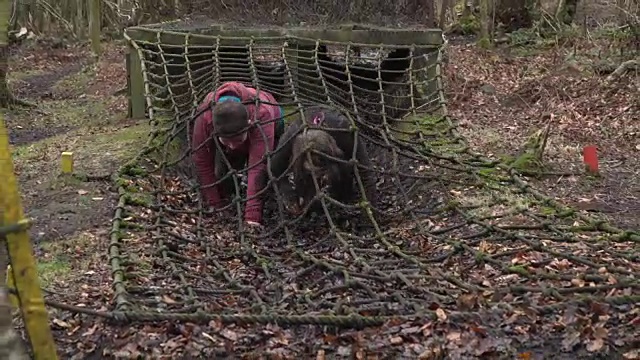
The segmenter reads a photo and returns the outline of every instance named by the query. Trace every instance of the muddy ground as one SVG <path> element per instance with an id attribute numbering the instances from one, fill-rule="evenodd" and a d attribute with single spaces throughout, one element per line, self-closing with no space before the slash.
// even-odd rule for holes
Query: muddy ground
<path id="1" fill-rule="evenodd" d="M 49 297 L 70 304 L 105 310 L 112 308 L 111 272 L 108 265 L 107 242 L 116 199 L 108 176 L 143 146 L 149 131 L 146 120 L 126 119 L 126 97 L 117 94 L 126 84 L 122 44 L 109 44 L 97 65 L 85 47 L 53 47 L 35 43 L 14 48 L 11 65 L 11 86 L 18 97 L 37 105 L 37 109 L 15 109 L 8 112 L 8 125 L 26 213 L 35 221 L 31 236 L 36 244 L 40 275 Z M 566 203 L 599 213 L 620 227 L 639 229 L 640 164 L 636 161 L 640 148 L 638 141 L 640 110 L 639 77 L 627 76 L 612 85 L 593 75 L 586 66 L 577 70 L 562 60 L 563 48 L 535 49 L 529 53 L 484 52 L 468 44 L 451 45 L 447 75 L 447 93 L 451 114 L 461 125 L 461 131 L 478 151 L 497 156 L 515 153 L 528 134 L 544 125 L 543 113 L 551 113 L 557 118 L 546 157 L 551 171 L 581 170 L 581 148 L 587 144 L 597 144 L 600 149 L 601 177 L 589 178 L 573 175 L 549 176 L 533 181 L 547 192 Z M 53 327 L 63 358 L 102 358 L 116 354 L 127 357 L 137 353 L 171 354 L 182 345 L 172 341 L 173 335 L 187 338 L 198 329 L 192 325 L 138 325 L 130 329 L 112 328 L 92 317 L 78 317 L 52 308 Z M 289 346 L 322 360 L 326 351 L 292 338 L 290 332 L 264 326 L 262 344 L 268 347 L 279 341 L 292 341 Z M 366 332 L 348 332 L 338 336 L 325 334 L 338 348 L 337 356 L 357 355 L 356 344 L 360 344 Z M 385 358 L 378 346 L 400 346 L 395 342 L 397 329 L 389 329 L 370 335 L 380 341 L 369 353 Z M 59 176 L 60 154 L 63 150 L 74 152 L 77 178 Z M 243 337 L 244 327 L 231 327 L 224 343 Z M 548 354 L 555 354 L 559 344 L 545 344 Z M 319 330 L 310 328 L 299 334 L 300 338 Z M 263 348 L 246 349 L 255 355 Z M 394 358 L 401 358 L 403 353 L 398 349 Z M 220 324 L 209 325 L 220 330 Z"/>
<path id="2" fill-rule="evenodd" d="M 112 213 L 114 197 L 109 190 L 109 176 L 125 159 L 131 156 L 147 135 L 148 129 L 126 118 L 126 99 L 121 96 L 110 96 L 120 89 L 102 82 L 100 76 L 119 77 L 123 80 L 122 49 L 113 46 L 107 49 L 106 55 L 96 67 L 87 49 L 76 47 L 52 48 L 42 48 L 36 43 L 13 49 L 10 85 L 16 96 L 33 104 L 36 108 L 16 108 L 9 111 L 7 115 L 10 143 L 14 146 L 15 166 L 20 182 L 25 209 L 34 222 L 32 237 L 37 242 L 63 239 L 83 230 L 107 226 Z M 74 152 L 75 169 L 80 178 L 60 177 L 60 158 L 63 151 Z M 92 182 L 85 182 L 87 177 Z"/>

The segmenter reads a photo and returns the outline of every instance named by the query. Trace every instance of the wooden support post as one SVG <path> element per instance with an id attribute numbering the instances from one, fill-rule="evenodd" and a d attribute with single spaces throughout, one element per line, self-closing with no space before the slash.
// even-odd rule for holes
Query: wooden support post
<path id="1" fill-rule="evenodd" d="M 140 119 L 145 117 L 146 113 L 146 105 L 144 91 L 144 81 L 142 71 L 141 60 L 136 49 L 129 45 L 126 58 L 128 94 L 129 96 L 129 105 L 128 114 L 130 118 Z"/>
<path id="2" fill-rule="evenodd" d="M 8 135 L 3 116 L 0 113 L 0 173 L 4 177 L 0 184 L 0 233 L 2 242 L 0 246 L 5 246 L 5 239 L 15 279 L 15 284 L 27 334 L 32 346 L 33 355 L 36 360 L 43 359 L 55 360 L 58 358 L 41 289 L 32 247 L 28 232 L 29 222 L 25 219 L 16 177 L 14 171 Z"/>
<path id="3" fill-rule="evenodd" d="M 427 97 L 426 101 L 428 102 L 433 101 L 439 97 L 438 68 L 438 58 L 440 50 L 436 48 L 425 52 L 426 60 L 426 76 L 427 86 L 426 84 Z"/>
<path id="4" fill-rule="evenodd" d="M 89 0 L 89 22 L 88 20 L 89 27 L 89 31 L 93 53 L 94 52 L 95 57 L 99 57 L 101 53 L 101 20 L 102 16 L 101 9 L 101 0 Z"/>

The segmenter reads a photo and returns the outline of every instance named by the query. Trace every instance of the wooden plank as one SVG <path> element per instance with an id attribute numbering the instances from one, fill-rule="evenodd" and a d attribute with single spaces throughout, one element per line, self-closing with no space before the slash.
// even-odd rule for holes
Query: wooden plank
<path id="1" fill-rule="evenodd" d="M 143 74 L 142 73 L 141 60 L 136 49 L 129 45 L 126 57 L 126 62 L 128 78 L 127 79 L 128 83 L 129 105 L 128 113 L 130 118 L 144 118 L 146 114 L 146 105 Z"/>
<path id="2" fill-rule="evenodd" d="M 242 43 L 246 44 L 252 37 L 262 42 L 276 41 L 283 42 L 288 39 L 292 42 L 299 41 L 309 41 L 318 39 L 328 43 L 354 43 L 354 45 L 370 46 L 389 45 L 393 47 L 412 46 L 438 46 L 442 44 L 442 31 L 438 29 L 395 29 L 373 28 L 364 30 L 351 28 L 335 29 L 283 28 L 225 28 L 221 26 L 195 29 L 190 29 L 190 44 L 198 46 L 213 46 L 216 36 L 220 36 L 223 44 Z M 186 32 L 172 31 L 164 31 L 160 29 L 153 29 L 142 27 L 132 27 L 125 30 L 128 36 L 135 40 L 157 43 L 157 33 L 161 31 L 162 43 L 169 45 L 184 45 Z"/>

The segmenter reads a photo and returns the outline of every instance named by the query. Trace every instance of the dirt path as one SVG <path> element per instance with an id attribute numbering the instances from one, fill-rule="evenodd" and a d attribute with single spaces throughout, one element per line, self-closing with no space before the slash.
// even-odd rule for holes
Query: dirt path
<path id="1" fill-rule="evenodd" d="M 14 145 L 16 171 L 19 175 L 25 209 L 34 222 L 32 237 L 36 242 L 64 239 L 84 230 L 107 226 L 113 214 L 114 197 L 111 191 L 108 177 L 130 153 L 110 144 L 116 139 L 127 138 L 131 128 L 136 137 L 133 141 L 145 138 L 147 130 L 139 131 L 135 122 L 124 119 L 125 98 L 111 95 L 118 89 L 100 84 L 101 93 L 95 94 L 99 78 L 121 79 L 124 72 L 120 47 L 107 47 L 105 55 L 98 64 L 93 64 L 88 49 L 80 47 L 45 47 L 40 44 L 28 44 L 13 50 L 10 72 L 10 86 L 18 98 L 34 103 L 38 107 L 33 109 L 21 108 L 12 109 L 6 115 L 11 145 Z M 60 176 L 60 154 L 64 151 L 74 151 L 75 168 L 78 179 Z M 82 181 L 87 177 L 103 179 L 90 182 Z M 124 140 L 122 147 L 131 146 L 130 142 Z"/>

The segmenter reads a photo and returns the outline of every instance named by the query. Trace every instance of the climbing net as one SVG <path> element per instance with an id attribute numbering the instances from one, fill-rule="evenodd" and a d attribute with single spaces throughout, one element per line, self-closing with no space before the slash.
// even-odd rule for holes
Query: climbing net
<path id="1" fill-rule="evenodd" d="M 121 196 L 114 220 L 110 251 L 113 270 L 116 311 L 128 320 L 178 319 L 205 322 L 213 319 L 241 323 L 319 324 L 342 326 L 377 325 L 390 318 L 441 317 L 443 313 L 451 321 L 494 321 L 531 311 L 541 316 L 557 316 L 567 309 L 598 302 L 608 304 L 625 313 L 640 299 L 638 277 L 640 270 L 639 233 L 621 230 L 564 206 L 530 186 L 515 170 L 474 152 L 457 133 L 455 124 L 448 118 L 442 89 L 441 50 L 433 47 L 371 46 L 315 42 L 291 52 L 290 40 L 247 39 L 245 46 L 222 46 L 221 37 L 211 37 L 211 46 L 189 46 L 188 38 L 183 47 L 140 41 L 131 43 L 141 59 L 147 107 L 154 128 L 146 148 L 117 174 Z M 274 95 L 285 110 L 285 119 L 293 118 L 310 104 L 320 102 L 344 112 L 364 139 L 373 163 L 380 200 L 375 218 L 366 202 L 338 203 L 328 195 L 319 197 L 323 210 L 294 217 L 283 211 L 277 197 L 265 201 L 264 229 L 259 232 L 245 230 L 242 220 L 246 195 L 241 181 L 236 181 L 234 211 L 224 216 L 208 212 L 203 204 L 190 155 L 190 134 L 198 103 L 224 81 L 241 81 Z M 247 172 L 246 168 L 238 172 L 240 180 Z"/>

